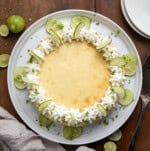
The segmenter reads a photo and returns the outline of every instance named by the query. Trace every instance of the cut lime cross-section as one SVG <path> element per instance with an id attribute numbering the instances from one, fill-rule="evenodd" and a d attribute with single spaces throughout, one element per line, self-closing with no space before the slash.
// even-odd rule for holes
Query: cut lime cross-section
<path id="1" fill-rule="evenodd" d="M 0 36 L 5 37 L 7 37 L 9 33 L 9 29 L 8 29 L 7 25 L 3 24 L 4 25 L 0 25 Z"/>
<path id="2" fill-rule="evenodd" d="M 3 68 L 8 66 L 9 58 L 10 56 L 7 54 L 1 54 L 0 57 L 0 67 L 2 67 Z"/>

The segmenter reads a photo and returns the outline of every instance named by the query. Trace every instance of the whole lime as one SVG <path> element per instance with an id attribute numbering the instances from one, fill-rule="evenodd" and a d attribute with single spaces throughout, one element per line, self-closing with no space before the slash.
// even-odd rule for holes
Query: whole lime
<path id="1" fill-rule="evenodd" d="M 23 17 L 21 16 L 16 15 L 12 15 L 10 16 L 9 16 L 7 20 L 7 24 L 9 29 L 12 33 L 18 33 L 22 31 L 23 31 L 23 30 L 25 26 L 25 21 Z"/>

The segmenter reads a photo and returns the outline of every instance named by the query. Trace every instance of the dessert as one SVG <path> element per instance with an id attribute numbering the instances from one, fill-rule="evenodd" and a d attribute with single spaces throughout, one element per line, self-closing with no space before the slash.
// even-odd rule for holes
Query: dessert
<path id="1" fill-rule="evenodd" d="M 132 92 L 124 86 L 126 80 L 126 76 L 131 76 L 135 74 L 136 70 L 136 58 L 130 54 L 121 55 L 113 44 L 110 36 L 106 37 L 95 31 L 90 31 L 91 19 L 84 16 L 74 16 L 71 20 L 70 27 L 64 28 L 64 25 L 59 21 L 55 19 L 48 20 L 46 24 L 46 29 L 49 34 L 49 36 L 41 40 L 36 47 L 28 51 L 30 58 L 23 71 L 14 74 L 15 80 L 19 86 L 18 88 L 26 88 L 29 93 L 29 99 L 36 107 L 42 115 L 55 123 L 58 123 L 64 125 L 64 131 L 66 131 L 66 127 L 71 128 L 76 127 L 82 127 L 85 125 L 90 124 L 101 119 L 101 118 L 106 117 L 117 102 L 124 106 L 128 105 L 132 102 L 134 97 Z M 21 73 L 21 78 L 17 81 L 17 76 Z M 73 139 L 72 135 L 66 137 Z M 81 133 L 82 130 L 78 131 Z"/>

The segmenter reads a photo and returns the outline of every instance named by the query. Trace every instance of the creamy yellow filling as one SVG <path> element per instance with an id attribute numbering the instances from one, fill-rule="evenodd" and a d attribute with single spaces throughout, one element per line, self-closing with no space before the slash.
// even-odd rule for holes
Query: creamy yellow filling
<path id="1" fill-rule="evenodd" d="M 95 47 L 94 47 L 86 42 L 74 42 L 70 43 L 66 43 L 62 45 L 54 51 L 48 55 L 47 55 L 45 60 L 41 66 L 41 69 L 39 75 L 40 80 L 40 84 L 46 91 L 46 97 L 52 97 L 57 105 L 63 105 L 68 108 L 76 108 L 82 111 L 85 107 L 89 107 L 93 105 L 97 102 L 101 101 L 101 99 L 105 94 L 105 92 L 110 84 L 109 82 L 110 74 L 108 68 L 108 64 L 99 52 L 96 51 Z"/>

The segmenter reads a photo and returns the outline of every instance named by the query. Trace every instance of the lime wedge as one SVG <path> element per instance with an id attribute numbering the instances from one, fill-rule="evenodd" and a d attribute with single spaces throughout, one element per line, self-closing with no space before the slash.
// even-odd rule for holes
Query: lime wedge
<path id="1" fill-rule="evenodd" d="M 0 25 L 0 36 L 5 37 L 7 37 L 9 33 L 9 29 L 8 29 L 7 25 L 3 24 L 4 25 Z"/>
<path id="2" fill-rule="evenodd" d="M 7 54 L 1 54 L 0 57 L 0 67 L 2 67 L 3 68 L 8 66 L 10 56 Z"/>

